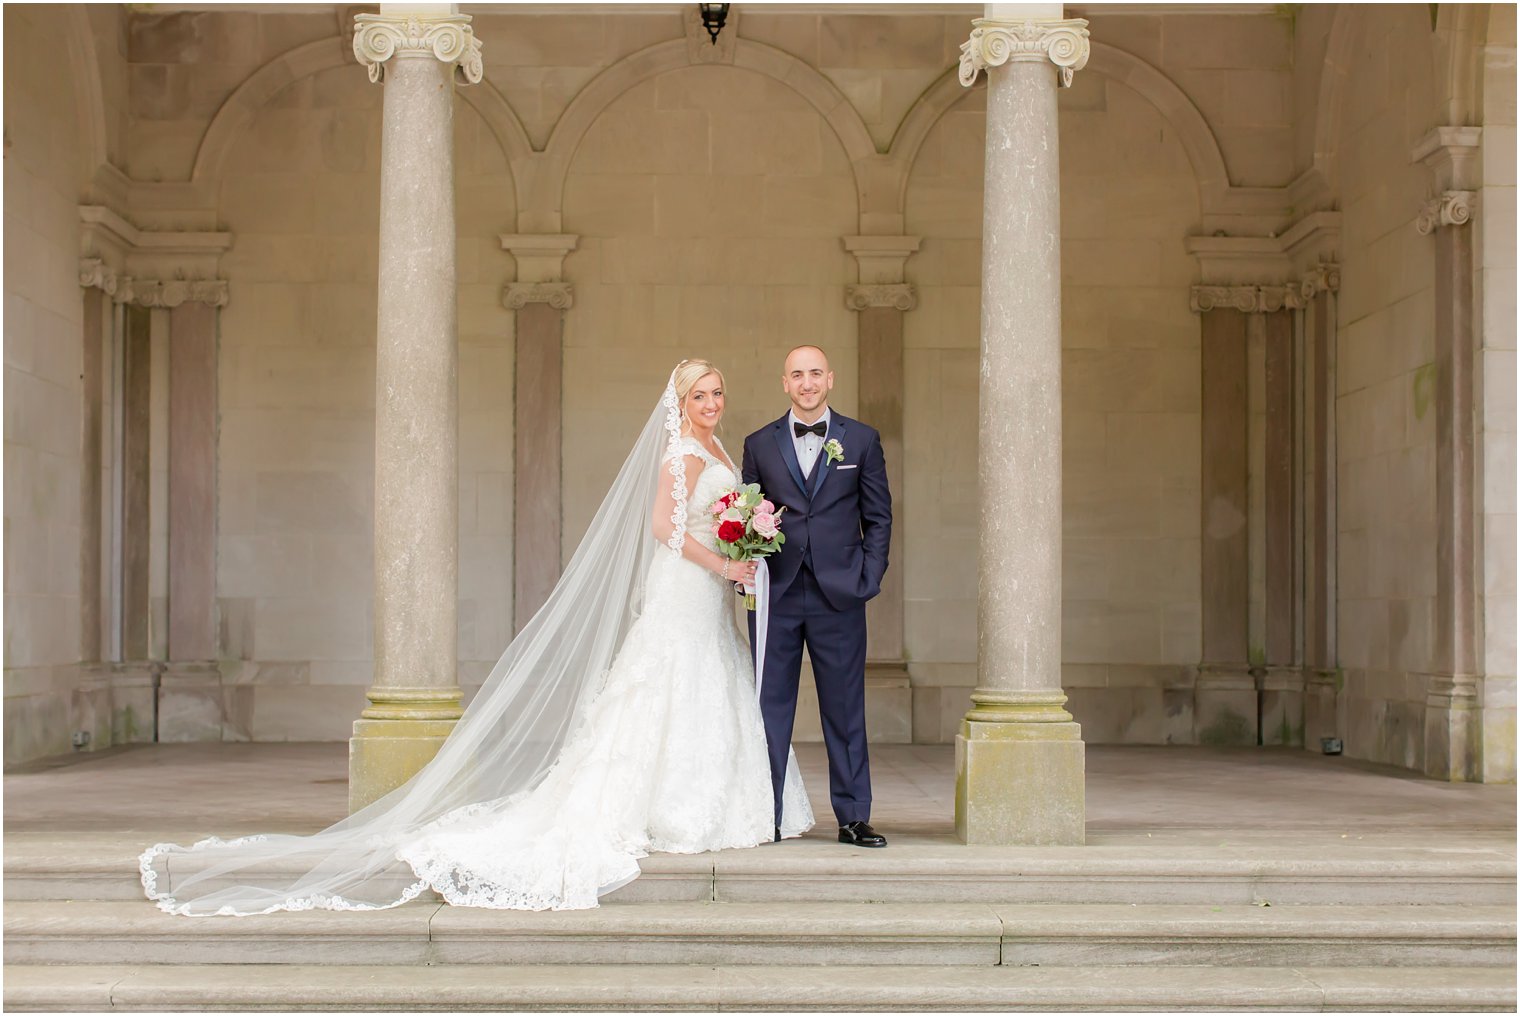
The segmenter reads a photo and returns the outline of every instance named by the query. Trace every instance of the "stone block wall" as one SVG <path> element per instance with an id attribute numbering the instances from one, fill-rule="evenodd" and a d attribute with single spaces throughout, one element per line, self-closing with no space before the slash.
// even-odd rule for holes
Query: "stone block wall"
<path id="1" fill-rule="evenodd" d="M 81 501 L 83 298 L 78 282 L 77 195 L 84 163 L 83 138 L 72 126 L 80 115 L 71 69 L 56 43 L 73 29 L 62 6 L 5 7 L 4 334 L 4 710 L 6 763 L 69 751 L 73 730 L 99 732 L 91 697 L 81 689 L 81 549 L 85 523 Z M 109 744 L 109 716 L 103 738 Z"/>

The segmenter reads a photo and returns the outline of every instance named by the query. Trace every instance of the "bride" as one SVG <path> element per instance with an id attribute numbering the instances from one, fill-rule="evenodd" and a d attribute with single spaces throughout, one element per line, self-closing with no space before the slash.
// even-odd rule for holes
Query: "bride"
<path id="1" fill-rule="evenodd" d="M 724 409 L 723 375 L 707 360 L 686 360 L 678 365 L 551 597 L 507 649 L 435 758 L 402 787 L 314 836 L 272 835 L 152 846 L 139 857 L 144 890 L 166 912 L 194 916 L 255 914 L 302 909 L 365 910 L 397 906 L 432 888 L 451 904 L 529 910 L 586 908 L 639 875 L 638 859 L 652 851 L 686 853 L 751 846 L 808 830 L 814 819 L 793 756 L 789 756 L 779 830 L 752 664 L 732 616 L 733 583 L 751 580 L 755 566 L 718 555 L 707 506 L 740 480 L 715 431 Z"/>

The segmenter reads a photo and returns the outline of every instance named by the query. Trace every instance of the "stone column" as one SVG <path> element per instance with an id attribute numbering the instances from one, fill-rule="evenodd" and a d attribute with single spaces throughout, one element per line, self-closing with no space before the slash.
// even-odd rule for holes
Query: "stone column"
<path id="1" fill-rule="evenodd" d="M 1477 591 L 1481 565 L 1478 557 L 1475 442 L 1472 211 L 1478 181 L 1480 128 L 1437 128 L 1424 138 L 1412 154 L 1430 170 L 1439 193 L 1421 210 L 1415 225 L 1422 235 L 1435 234 L 1435 293 L 1437 588 L 1432 673 L 1426 675 L 1425 771 L 1430 776 L 1459 781 L 1482 780 L 1481 669 L 1478 656 Z"/>
<path id="2" fill-rule="evenodd" d="M 1061 561 L 1062 539 L 1060 262 L 1057 86 L 1086 64 L 1089 47 L 1085 20 L 1061 20 L 1061 5 L 989 5 L 961 50 L 960 81 L 968 87 L 984 68 L 988 72 L 982 268 L 979 475 L 980 503 L 978 685 L 957 739 L 956 828 L 963 842 L 987 844 L 1079 844 L 1085 840 L 1084 746 L 1061 689 Z"/>
<path id="3" fill-rule="evenodd" d="M 458 494 L 457 429 L 458 403 L 457 292 L 452 120 L 456 66 L 471 83 L 482 77 L 481 55 L 467 16 L 458 15 L 453 4 L 382 4 L 380 15 L 358 14 L 352 48 L 374 82 L 384 77 L 376 375 L 375 576 L 375 677 L 367 694 L 371 704 L 355 722 L 350 748 L 349 806 L 356 811 L 405 782 L 432 758 L 460 715 L 462 693 L 457 680 Z"/>
<path id="4" fill-rule="evenodd" d="M 513 593 L 514 633 L 521 630 L 546 600 L 561 574 L 563 505 L 562 500 L 563 315 L 573 304 L 573 289 L 562 277 L 564 258 L 576 247 L 579 238 L 568 234 L 509 234 L 499 237 L 503 249 L 515 256 L 518 280 L 503 287 L 503 306 L 515 312 L 514 419 L 514 500 Z"/>
<path id="5" fill-rule="evenodd" d="M 867 605 L 869 643 L 866 673 L 868 736 L 873 743 L 907 743 L 914 740 L 914 696 L 903 650 L 905 574 L 901 549 L 909 509 L 903 498 L 904 315 L 916 306 L 916 293 L 904 276 L 906 259 L 919 248 L 921 237 L 901 235 L 844 236 L 843 244 L 857 259 L 859 284 L 846 286 L 845 305 L 857 313 L 859 416 L 880 432 L 889 478 L 893 485 L 895 523 L 889 552 L 891 561 L 880 594 Z M 939 729 L 938 689 L 934 689 L 934 730 Z"/>

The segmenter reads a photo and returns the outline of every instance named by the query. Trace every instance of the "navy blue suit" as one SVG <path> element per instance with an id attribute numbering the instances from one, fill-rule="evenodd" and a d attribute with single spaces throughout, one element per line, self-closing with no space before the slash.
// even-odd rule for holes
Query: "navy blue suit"
<path id="1" fill-rule="evenodd" d="M 839 824 L 870 820 L 871 791 L 865 722 L 866 602 L 878 594 L 887 566 L 891 527 L 891 498 L 880 435 L 871 427 L 832 411 L 826 442 L 837 439 L 843 450 L 843 460 L 830 463 L 821 449 L 811 475 L 802 475 L 787 415 L 748 436 L 744 444 L 742 472 L 744 483 L 757 483 L 772 502 L 786 509 L 781 521 L 787 542 L 767 562 L 771 578 L 770 611 L 760 702 L 766 732 L 776 804 L 776 825 L 780 824 L 781 795 L 793 726 L 804 645 L 812 661 L 830 772 L 831 800 Z M 749 623 L 753 642 L 754 614 Z"/>

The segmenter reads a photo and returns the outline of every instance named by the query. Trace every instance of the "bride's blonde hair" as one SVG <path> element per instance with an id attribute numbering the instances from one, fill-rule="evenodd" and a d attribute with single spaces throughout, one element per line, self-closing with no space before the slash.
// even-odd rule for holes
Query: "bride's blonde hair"
<path id="1" fill-rule="evenodd" d="M 701 359 L 682 360 L 675 368 L 672 379 L 678 401 L 682 406 L 684 415 L 684 403 L 691 390 L 700 379 L 709 374 L 716 374 L 720 380 L 720 386 L 726 385 L 722 372 L 709 361 Z"/>

